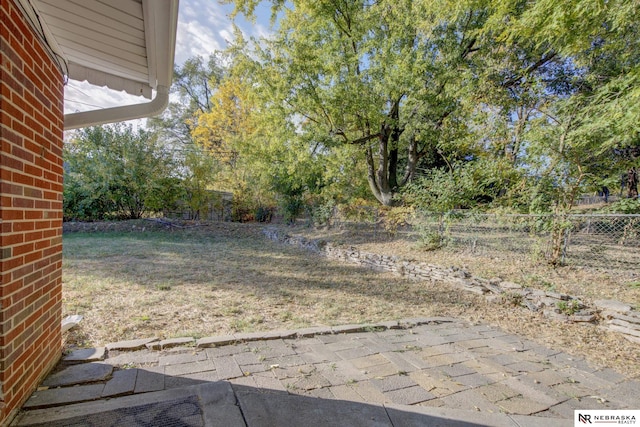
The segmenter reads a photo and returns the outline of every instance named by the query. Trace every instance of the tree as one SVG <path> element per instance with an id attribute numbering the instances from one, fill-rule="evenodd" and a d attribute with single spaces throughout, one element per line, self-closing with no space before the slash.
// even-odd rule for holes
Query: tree
<path id="1" fill-rule="evenodd" d="M 139 218 L 149 212 L 161 210 L 174 205 L 180 193 L 179 182 L 173 173 L 174 165 L 170 154 L 158 141 L 155 135 L 143 129 L 134 130 L 131 126 L 116 124 L 110 126 L 92 127 L 76 131 L 70 142 L 65 145 L 65 178 L 64 201 L 65 217 L 75 219 Z"/>
<path id="2" fill-rule="evenodd" d="M 364 1 L 346 2 L 296 2 L 294 8 L 286 8 L 274 39 L 261 41 L 266 47 L 259 50 L 253 73 L 273 105 L 284 105 L 289 121 L 300 121 L 300 132 L 312 135 L 314 140 L 324 142 L 326 150 L 338 145 L 355 145 L 363 152 L 367 167 L 367 179 L 372 193 L 381 204 L 392 205 L 400 188 L 412 179 L 420 162 L 429 157 L 436 158 L 452 150 L 464 153 L 466 146 L 455 147 L 450 141 L 466 133 L 465 113 L 458 98 L 467 90 L 463 77 L 470 76 L 475 64 L 476 39 L 474 33 L 485 18 L 484 13 L 471 10 L 460 20 L 441 22 L 426 2 L 384 0 L 373 3 Z"/>

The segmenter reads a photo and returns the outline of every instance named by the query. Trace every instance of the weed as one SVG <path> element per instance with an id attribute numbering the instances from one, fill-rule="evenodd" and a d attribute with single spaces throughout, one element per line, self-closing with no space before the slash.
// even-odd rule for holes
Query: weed
<path id="1" fill-rule="evenodd" d="M 523 295 L 517 292 L 505 292 L 504 294 L 503 292 L 503 297 L 507 303 L 513 306 L 522 306 L 524 298 Z"/>
<path id="2" fill-rule="evenodd" d="M 556 306 L 560 313 L 567 315 L 572 315 L 576 313 L 580 310 L 580 303 L 576 300 L 571 300 L 569 301 L 560 301 L 556 303 Z"/>

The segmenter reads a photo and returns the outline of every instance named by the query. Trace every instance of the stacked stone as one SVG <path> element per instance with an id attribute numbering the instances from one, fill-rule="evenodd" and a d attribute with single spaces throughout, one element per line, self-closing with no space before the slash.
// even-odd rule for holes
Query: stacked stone
<path id="1" fill-rule="evenodd" d="M 604 325 L 607 329 L 615 331 L 622 334 L 624 338 L 632 342 L 640 344 L 640 312 L 634 310 L 630 305 L 614 300 L 598 300 L 593 303 L 600 311 L 601 316 L 604 320 Z"/>
<path id="2" fill-rule="evenodd" d="M 322 241 L 315 241 L 300 237 L 294 237 L 284 234 L 279 234 L 276 228 L 266 228 L 265 235 L 270 239 L 302 248 L 330 258 L 352 263 L 380 271 L 389 271 L 411 280 L 448 283 L 465 291 L 484 296 L 490 302 L 518 305 L 543 314 L 546 317 L 564 321 L 581 322 L 596 322 L 600 316 L 605 321 L 600 325 L 609 330 L 621 333 L 628 340 L 640 344 L 640 312 L 634 311 L 630 305 L 610 300 L 601 300 L 594 303 L 594 307 L 588 307 L 579 299 L 569 295 L 545 290 L 526 288 L 519 284 L 497 278 L 487 279 L 471 275 L 467 270 L 456 267 L 445 267 L 400 259 L 396 257 L 363 252 L 354 247 L 340 248 Z"/>

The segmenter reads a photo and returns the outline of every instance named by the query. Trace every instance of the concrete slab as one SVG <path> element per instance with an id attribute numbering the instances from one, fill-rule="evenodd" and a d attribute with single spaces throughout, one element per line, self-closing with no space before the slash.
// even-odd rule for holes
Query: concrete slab
<path id="1" fill-rule="evenodd" d="M 127 369 L 125 370 L 114 371 L 112 377 L 105 385 L 101 396 L 102 398 L 119 396 L 134 393 L 138 371 L 138 369 Z"/>
<path id="2" fill-rule="evenodd" d="M 51 375 L 43 381 L 42 385 L 48 387 L 57 387 L 95 382 L 107 379 L 111 374 L 113 370 L 113 366 L 109 364 L 93 362 L 78 365 L 74 365 L 64 369 Z"/>
<path id="3" fill-rule="evenodd" d="M 34 392 L 22 408 L 27 410 L 43 408 L 55 407 L 72 403 L 83 402 L 100 399 L 105 384 L 92 384 L 73 387 L 67 387 L 50 389 Z"/>
<path id="4" fill-rule="evenodd" d="M 105 359 L 106 353 L 106 347 L 99 347 L 95 348 L 82 349 L 76 350 L 67 355 L 62 358 L 63 362 L 68 363 L 83 363 L 88 362 L 101 361 Z"/>
<path id="5" fill-rule="evenodd" d="M 146 345 L 155 341 L 158 341 L 158 338 L 151 338 L 147 339 L 127 340 L 109 344 L 106 347 L 108 351 L 115 351 L 113 350 L 122 351 L 132 351 L 141 349 L 146 348 Z"/>
<path id="6" fill-rule="evenodd" d="M 212 407 L 201 406 L 203 421 L 206 414 L 211 425 L 244 425 L 243 411 L 253 425 L 561 425 L 571 421 L 573 409 L 616 409 L 637 407 L 639 382 L 631 381 L 614 371 L 589 366 L 583 361 L 560 351 L 547 349 L 517 336 L 480 325 L 470 326 L 457 321 L 455 323 L 430 323 L 408 330 L 365 331 L 304 338 L 305 332 L 285 331 L 243 337 L 257 340 L 248 342 L 210 336 L 210 349 L 182 348 L 163 350 L 108 351 L 103 364 L 110 374 L 113 365 L 131 365 L 139 369 L 114 370 L 111 377 L 108 373 L 96 376 L 78 373 L 70 380 L 60 382 L 61 371 L 53 375 L 44 384 L 62 384 L 66 386 L 35 393 L 25 406 L 26 415 L 61 412 L 63 404 L 74 407 L 82 400 L 99 399 L 102 407 L 92 406 L 93 412 L 109 405 L 104 404 L 131 398 L 124 403 L 138 407 L 149 395 L 159 396 L 161 403 L 177 395 L 176 405 L 181 406 L 180 395 L 191 401 L 213 383 Z M 98 362 L 60 366 L 78 369 Z M 74 358 L 93 357 L 87 352 Z M 474 335 L 487 338 L 481 340 L 470 339 Z M 283 339 L 294 333 L 297 338 Z M 83 381 L 100 382 L 87 385 Z"/>
<path id="7" fill-rule="evenodd" d="M 296 395 L 277 394 L 273 393 L 267 394 L 248 391 L 238 391 L 237 397 L 242 409 L 247 425 L 254 427 L 273 426 L 336 427 L 350 426 L 355 427 L 393 427 L 383 406 L 376 405 L 315 398 Z"/>
<path id="8" fill-rule="evenodd" d="M 165 386 L 165 380 L 164 367 L 149 367 L 151 368 L 139 369 L 138 371 L 134 393 L 144 393 L 163 390 Z"/>
<path id="9" fill-rule="evenodd" d="M 207 337 L 201 338 L 196 341 L 196 346 L 199 348 L 206 348 L 229 345 L 236 342 L 236 338 L 232 335 L 227 336 Z"/>
<path id="10" fill-rule="evenodd" d="M 236 402 L 232 389 L 228 383 L 222 382 L 220 383 L 210 383 L 197 386 L 123 397 L 107 400 L 70 405 L 50 410 L 35 410 L 23 413 L 13 425 L 18 426 L 27 426 L 37 424 L 59 423 L 69 419 L 118 410 L 175 401 L 187 398 L 196 398 L 201 411 L 202 425 L 216 427 L 245 426 L 244 420 Z M 178 418 L 176 425 L 191 425 Z M 132 426 L 141 425 L 134 423 L 128 423 Z"/>

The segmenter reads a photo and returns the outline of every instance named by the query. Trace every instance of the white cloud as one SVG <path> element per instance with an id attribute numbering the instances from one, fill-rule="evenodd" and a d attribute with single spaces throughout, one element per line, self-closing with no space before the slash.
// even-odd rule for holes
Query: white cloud
<path id="1" fill-rule="evenodd" d="M 180 5 L 176 40 L 175 63 L 180 65 L 189 58 L 197 55 L 207 56 L 216 50 L 224 50 L 233 39 L 234 35 L 233 25 L 229 16 L 232 10 L 233 5 L 222 5 L 214 0 L 181 0 Z M 94 86 L 86 82 L 80 82 L 71 80 L 65 88 L 65 113 L 133 104 L 150 101 L 144 98 L 133 96 L 103 87 Z M 257 18 L 255 23 L 248 22 L 240 16 L 235 19 L 245 38 L 254 37 L 263 37 L 269 35 L 270 10 L 267 6 L 259 5 L 257 11 Z"/>

